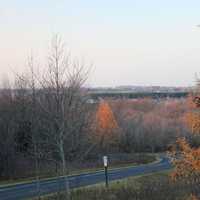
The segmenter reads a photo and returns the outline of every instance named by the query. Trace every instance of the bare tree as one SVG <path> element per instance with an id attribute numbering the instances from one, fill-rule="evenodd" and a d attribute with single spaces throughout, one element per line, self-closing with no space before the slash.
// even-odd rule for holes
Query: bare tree
<path id="1" fill-rule="evenodd" d="M 45 120 L 47 125 L 46 128 L 47 132 L 45 133 L 51 138 L 51 142 L 55 145 L 55 150 L 58 154 L 61 162 L 62 175 L 64 176 L 65 182 L 65 187 L 67 194 L 67 198 L 69 198 L 69 184 L 68 180 L 66 176 L 68 173 L 68 168 L 66 159 L 67 153 L 66 144 L 69 144 L 67 140 L 74 134 L 78 132 L 75 130 L 83 125 L 80 122 L 80 112 L 83 106 L 83 94 L 82 87 L 87 78 L 88 72 L 84 70 L 84 65 L 78 62 L 71 59 L 69 55 L 65 50 L 64 45 L 61 41 L 60 37 L 56 35 L 52 41 L 52 46 L 51 51 L 48 58 L 48 69 L 46 73 L 42 76 L 42 79 L 38 79 L 40 90 L 42 91 L 37 99 L 41 110 L 43 111 Z"/>
<path id="2" fill-rule="evenodd" d="M 59 36 L 55 36 L 52 41 L 51 48 L 49 55 L 45 73 L 36 73 L 34 64 L 33 57 L 29 57 L 28 64 L 29 73 L 21 75 L 16 74 L 15 86 L 13 90 L 5 86 L 0 95 L 0 125 L 1 129 L 0 134 L 0 138 L 7 137 L 6 142 L 0 144 L 0 159 L 7 157 L 12 161 L 14 156 L 16 159 L 15 150 L 23 163 L 34 162 L 35 175 L 37 182 L 37 193 L 40 194 L 40 169 L 43 165 L 44 161 L 50 161 L 56 163 L 56 168 L 60 169 L 60 174 L 65 178 L 65 189 L 67 193 L 66 198 L 69 198 L 69 183 L 67 177 L 69 173 L 69 161 L 75 158 L 79 158 L 83 151 L 89 147 L 87 130 L 89 115 L 86 104 L 86 91 L 83 87 L 88 75 L 88 70 L 85 70 L 85 65 L 77 60 L 71 58 L 70 54 L 66 50 Z M 12 150 L 11 155 L 7 155 L 7 149 Z M 4 170 L 9 168 L 5 166 L 2 170 L 2 175 Z M 10 145 L 14 148 L 9 148 Z M 61 164 L 58 167 L 57 163 Z"/>
<path id="3" fill-rule="evenodd" d="M 36 187 L 38 198 L 39 200 L 40 198 L 40 160 L 43 153 L 40 143 L 41 143 L 41 137 L 40 137 L 38 129 L 39 125 L 39 117 L 37 102 L 36 85 L 35 70 L 33 56 L 31 55 L 28 60 L 28 66 L 30 71 L 29 86 L 31 94 L 30 95 L 30 105 L 31 103 L 30 110 L 30 119 L 31 127 L 32 139 L 33 153 L 35 165 L 35 171 L 36 183 Z"/>

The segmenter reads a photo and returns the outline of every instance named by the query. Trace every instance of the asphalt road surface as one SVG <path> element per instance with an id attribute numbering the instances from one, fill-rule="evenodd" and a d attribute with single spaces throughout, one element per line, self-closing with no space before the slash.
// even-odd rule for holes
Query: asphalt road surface
<path id="1" fill-rule="evenodd" d="M 162 158 L 160 162 L 157 162 L 145 165 L 124 168 L 118 169 L 113 169 L 108 171 L 108 175 L 109 181 L 117 180 L 133 176 L 145 174 L 162 171 L 171 168 L 170 161 L 166 158 Z M 30 183 L 18 184 L 10 186 L 0 187 L 0 200 L 19 200 L 28 199 L 37 196 L 38 192 L 37 190 L 37 186 L 35 181 L 34 181 Z M 105 175 L 103 171 L 96 171 L 98 172 L 89 173 L 85 173 L 78 175 L 69 176 L 68 178 L 69 182 L 70 189 L 77 188 L 82 186 L 86 186 L 102 182 L 106 181 L 105 180 Z M 48 180 L 41 180 L 40 183 L 40 194 L 43 195 L 57 192 L 57 191 L 65 189 L 64 188 L 64 183 L 65 179 L 62 177 L 52 179 Z"/>

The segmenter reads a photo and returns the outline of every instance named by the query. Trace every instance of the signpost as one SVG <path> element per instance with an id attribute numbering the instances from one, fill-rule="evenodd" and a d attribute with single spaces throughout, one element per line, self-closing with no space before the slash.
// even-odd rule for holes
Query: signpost
<path id="1" fill-rule="evenodd" d="M 105 182 L 107 188 L 108 186 L 108 157 L 107 156 L 103 156 L 103 160 L 105 172 Z"/>

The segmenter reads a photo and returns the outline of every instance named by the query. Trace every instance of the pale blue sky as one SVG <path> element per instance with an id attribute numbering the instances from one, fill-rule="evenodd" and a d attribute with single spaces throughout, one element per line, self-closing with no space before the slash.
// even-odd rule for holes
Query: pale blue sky
<path id="1" fill-rule="evenodd" d="M 92 62 L 94 65 L 94 69 L 91 74 L 88 84 L 95 86 L 136 85 L 170 85 L 179 86 L 192 85 L 194 82 L 194 74 L 200 72 L 200 29 L 195 26 L 200 23 L 200 0 L 88 0 L 5 0 L 0 0 L 0 75 L 10 72 L 10 68 L 18 70 L 24 70 L 25 61 L 31 49 L 38 59 L 46 56 L 46 49 L 53 33 L 60 33 L 73 54 L 88 63 Z"/>

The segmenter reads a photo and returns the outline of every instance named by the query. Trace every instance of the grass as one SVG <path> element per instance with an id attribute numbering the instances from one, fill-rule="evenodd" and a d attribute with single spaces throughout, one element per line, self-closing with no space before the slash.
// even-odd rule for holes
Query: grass
<path id="1" fill-rule="evenodd" d="M 195 185 L 188 184 L 188 183 L 183 181 L 179 182 L 172 182 L 168 175 L 170 174 L 171 170 L 166 170 L 166 171 L 140 176 L 130 178 L 110 183 L 109 188 L 105 188 L 104 184 L 98 184 L 94 186 L 90 186 L 73 190 L 72 189 L 71 196 L 70 200 L 187 200 L 191 199 L 191 194 L 198 196 L 200 192 L 199 184 Z M 64 200 L 66 196 L 65 192 L 59 194 L 55 194 L 42 197 L 41 200 Z"/>
<path id="2" fill-rule="evenodd" d="M 74 200 L 80 200 L 84 199 L 91 200 L 126 200 L 130 198 L 132 200 L 132 196 L 134 192 L 139 192 L 144 182 L 152 179 L 154 180 L 159 179 L 162 177 L 168 177 L 168 176 L 171 171 L 172 170 L 166 170 L 166 171 L 154 173 L 146 175 L 141 175 L 121 180 L 117 181 L 114 181 L 109 184 L 109 189 L 105 188 L 105 184 L 102 183 L 91 186 L 84 187 L 72 190 L 71 195 L 71 199 Z M 47 195 L 41 198 L 41 200 L 53 200 L 64 199 L 65 195 L 66 194 L 62 193 L 61 194 L 58 198 L 58 194 L 55 194 Z M 144 200 L 146 199 L 142 199 L 140 200 Z"/>
<path id="3" fill-rule="evenodd" d="M 127 168 L 131 166 L 136 166 L 148 163 L 156 162 L 160 159 L 158 159 L 158 154 L 145 154 L 141 155 L 144 156 L 144 160 L 140 163 L 136 163 L 128 161 L 125 164 L 126 160 L 124 163 L 114 163 L 108 168 L 110 169 Z M 18 184 L 29 183 L 35 180 L 35 177 L 29 177 L 25 178 L 11 180 L 6 180 L 0 181 L 0 188 L 2 187 L 14 185 Z M 82 173 L 90 173 L 100 171 L 104 170 L 103 169 L 102 167 L 95 167 L 91 168 L 77 169 L 71 170 L 71 171 L 69 175 L 78 175 Z M 45 180 L 50 180 L 56 178 L 57 176 L 56 174 L 53 174 L 49 175 L 41 175 L 40 179 Z M 138 154 L 137 155 L 138 157 Z"/>
<path id="4" fill-rule="evenodd" d="M 113 188 L 117 188 L 122 186 L 128 184 L 133 181 L 139 181 L 137 180 L 144 181 L 148 178 L 150 177 L 151 179 L 151 177 L 156 178 L 162 176 L 168 176 L 171 172 L 173 170 L 169 169 L 171 170 L 165 170 L 161 172 L 156 172 L 147 174 L 139 175 L 123 179 L 119 180 L 116 180 L 109 183 L 109 187 Z M 83 188 L 74 189 L 73 191 L 84 189 L 92 189 L 101 187 L 103 188 L 105 187 L 105 183 L 98 183 L 93 185 L 82 187 Z"/>

